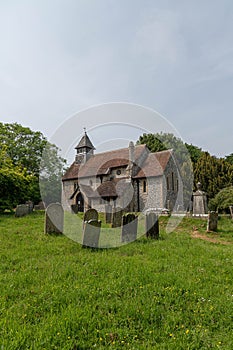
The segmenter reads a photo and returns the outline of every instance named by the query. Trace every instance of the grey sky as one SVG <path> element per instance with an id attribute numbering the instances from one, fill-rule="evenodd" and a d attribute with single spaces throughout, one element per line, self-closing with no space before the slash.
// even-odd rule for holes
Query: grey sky
<path id="1" fill-rule="evenodd" d="M 162 0 L 158 1 L 108 0 L 103 1 L 74 0 L 26 1 L 0 0 L 0 114 L 2 122 L 17 122 L 34 130 L 40 130 L 48 137 L 70 116 L 81 110 L 96 104 L 118 101 L 140 104 L 156 110 L 167 118 L 178 130 L 184 141 L 199 146 L 213 154 L 223 156 L 233 152 L 232 138 L 233 80 L 233 2 L 229 0 L 182 1 Z M 84 125 L 80 125 L 79 136 Z"/>

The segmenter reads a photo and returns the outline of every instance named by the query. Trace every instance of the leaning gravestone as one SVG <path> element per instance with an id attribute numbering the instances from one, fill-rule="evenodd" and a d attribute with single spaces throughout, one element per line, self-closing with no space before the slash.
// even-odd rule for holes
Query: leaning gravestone
<path id="1" fill-rule="evenodd" d="M 112 225 L 112 228 L 120 227 L 121 225 L 123 213 L 123 211 L 120 207 L 117 207 L 113 210 L 112 215 L 111 221 Z"/>
<path id="2" fill-rule="evenodd" d="M 158 215 L 154 212 L 149 212 L 147 213 L 146 214 L 146 237 L 149 238 L 158 239 L 159 237 L 159 224 Z"/>
<path id="3" fill-rule="evenodd" d="M 122 225 L 121 242 L 128 242 L 128 243 L 136 240 L 137 236 L 138 217 L 134 214 L 133 213 L 129 213 L 122 216 Z"/>
<path id="4" fill-rule="evenodd" d="M 21 205 L 17 205 L 15 213 L 15 217 L 21 217 L 29 214 L 30 213 L 30 209 L 28 204 L 19 204 Z"/>
<path id="5" fill-rule="evenodd" d="M 95 220 L 84 221 L 83 238 L 82 246 L 87 247 L 98 248 L 99 242 L 100 233 L 101 225 L 101 221 Z"/>
<path id="6" fill-rule="evenodd" d="M 64 217 L 64 211 L 62 205 L 59 203 L 51 203 L 47 208 L 45 214 L 45 233 L 49 233 L 47 234 L 54 233 L 63 233 Z"/>
<path id="7" fill-rule="evenodd" d="M 217 231 L 218 217 L 218 213 L 211 211 L 213 212 L 209 212 L 208 215 L 207 227 L 207 231 Z"/>
<path id="8" fill-rule="evenodd" d="M 87 222 L 91 220 L 98 220 L 98 212 L 96 210 L 91 208 L 92 209 L 88 209 L 84 214 L 83 222 L 84 220 L 84 222 L 88 221 Z"/>

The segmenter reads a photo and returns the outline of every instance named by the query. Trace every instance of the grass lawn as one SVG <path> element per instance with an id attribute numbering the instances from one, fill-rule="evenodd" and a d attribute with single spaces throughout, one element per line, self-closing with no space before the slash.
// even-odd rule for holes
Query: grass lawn
<path id="1" fill-rule="evenodd" d="M 174 232 L 167 234 L 165 230 L 168 218 L 160 218 L 161 239 L 157 241 L 146 240 L 145 236 L 132 243 L 118 248 L 93 250 L 82 248 L 79 244 L 63 235 L 43 235 L 44 215 L 38 212 L 23 218 L 16 218 L 11 215 L 0 215 L 1 284 L 0 289 L 0 350 L 52 349 L 73 350 L 106 349 L 158 349 L 163 350 L 186 349 L 233 349 L 233 222 L 228 218 L 219 219 L 219 232 L 206 234 L 206 222 L 200 219 L 184 219 Z M 214 242 L 191 237 L 193 231 L 215 240 Z"/>

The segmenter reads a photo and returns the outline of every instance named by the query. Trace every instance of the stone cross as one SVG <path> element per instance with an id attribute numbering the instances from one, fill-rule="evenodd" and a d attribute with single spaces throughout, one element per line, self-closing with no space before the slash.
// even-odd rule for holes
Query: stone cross
<path id="1" fill-rule="evenodd" d="M 59 233 L 57 234 L 63 233 L 64 217 L 64 211 L 62 205 L 59 203 L 51 203 L 47 208 L 45 214 L 45 230 L 44 228 L 45 233 L 51 234 L 52 233 Z"/>

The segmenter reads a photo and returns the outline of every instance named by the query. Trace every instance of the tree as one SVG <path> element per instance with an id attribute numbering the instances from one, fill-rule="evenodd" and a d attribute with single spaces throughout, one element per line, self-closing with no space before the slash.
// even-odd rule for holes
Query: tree
<path id="1" fill-rule="evenodd" d="M 215 210 L 228 212 L 229 210 L 229 206 L 233 205 L 233 186 L 230 186 L 223 189 L 219 192 L 217 194 L 209 203 L 209 207 L 211 210 Z"/>
<path id="2" fill-rule="evenodd" d="M 51 178 L 60 176 L 60 180 L 65 163 L 65 160 L 59 156 L 59 151 L 57 147 L 49 143 L 42 133 L 37 131 L 35 132 L 16 123 L 12 124 L 6 124 L 0 123 L 0 149 L 1 157 L 0 166 L 2 186 L 1 193 L 1 201 L 4 202 L 6 207 L 11 208 L 30 199 L 35 203 L 39 202 L 41 199 L 41 195 L 39 185 L 39 177 L 40 171 L 47 174 L 51 181 Z M 44 149 L 51 152 L 50 162 L 46 164 L 45 159 L 41 165 Z M 58 166 L 60 170 L 58 175 L 57 168 Z"/>
<path id="3" fill-rule="evenodd" d="M 19 166 L 15 166 L 10 158 L 7 153 L 6 146 L 0 150 L 0 211 L 7 209 L 13 209 L 17 204 L 22 203 L 31 198 L 31 186 L 34 182 L 34 176 L 27 173 L 26 169 Z"/>
<path id="4" fill-rule="evenodd" d="M 0 148 L 7 146 L 7 154 L 11 159 L 14 165 L 22 166 L 20 167 L 27 169 L 27 172 L 35 175 L 39 175 L 40 161 L 42 156 L 43 150 L 48 142 L 41 132 L 37 131 L 36 132 L 27 127 L 24 127 L 17 123 L 10 124 L 6 123 L 7 124 L 0 123 Z"/>
<path id="5" fill-rule="evenodd" d="M 231 153 L 231 154 L 225 157 L 225 160 L 232 165 L 233 165 L 233 153 Z"/>

